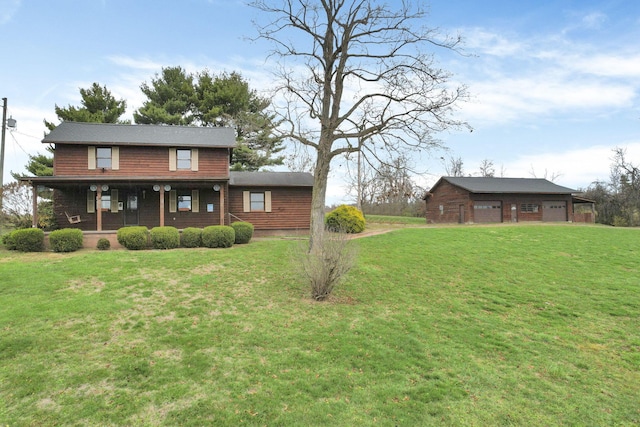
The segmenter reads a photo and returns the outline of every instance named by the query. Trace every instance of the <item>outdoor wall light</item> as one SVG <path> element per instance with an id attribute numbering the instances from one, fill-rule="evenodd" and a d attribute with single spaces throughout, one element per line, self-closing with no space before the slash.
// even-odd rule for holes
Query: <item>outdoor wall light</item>
<path id="1" fill-rule="evenodd" d="M 168 185 L 168 184 L 164 186 L 164 190 L 166 191 L 170 191 L 171 189 L 171 185 Z"/>
<path id="2" fill-rule="evenodd" d="M 161 185 L 155 184 L 153 187 L 153 191 L 158 192 L 159 192 L 161 187 L 159 186 Z"/>
<path id="3" fill-rule="evenodd" d="M 215 184 L 213 187 L 213 190 L 217 192 L 218 191 L 220 191 L 221 187 L 219 184 Z"/>
<path id="4" fill-rule="evenodd" d="M 90 191 L 94 192 L 97 191 L 97 185 L 93 184 L 91 184 L 90 187 Z"/>
<path id="5" fill-rule="evenodd" d="M 109 186 L 105 184 L 104 185 L 103 184 L 101 188 L 102 190 L 103 191 L 107 191 L 109 190 Z"/>

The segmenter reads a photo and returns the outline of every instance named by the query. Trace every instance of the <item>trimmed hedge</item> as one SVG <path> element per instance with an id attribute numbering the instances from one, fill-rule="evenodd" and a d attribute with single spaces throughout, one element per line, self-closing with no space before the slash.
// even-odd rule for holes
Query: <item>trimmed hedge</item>
<path id="1" fill-rule="evenodd" d="M 252 237 L 254 230 L 254 225 L 248 222 L 235 222 L 230 225 L 235 230 L 235 244 L 244 244 L 249 243 Z"/>
<path id="2" fill-rule="evenodd" d="M 235 239 L 235 230 L 229 226 L 215 225 L 217 226 L 209 226 L 204 228 L 202 232 L 202 240 L 203 246 L 210 248 L 227 248 L 233 246 Z"/>
<path id="3" fill-rule="evenodd" d="M 140 250 L 148 248 L 148 238 L 149 232 L 147 228 L 143 226 L 132 226 L 120 228 L 117 232 L 117 240 L 122 246 L 130 250 Z"/>
<path id="4" fill-rule="evenodd" d="M 2 236 L 2 242 L 6 249 L 9 250 L 16 250 L 15 243 L 14 238 L 13 240 L 12 232 L 10 232 Z"/>
<path id="5" fill-rule="evenodd" d="M 154 249 L 172 249 L 176 248 L 180 246 L 180 234 L 176 227 L 170 226 L 164 226 L 162 227 L 155 227 L 150 230 L 150 234 L 151 244 Z"/>
<path id="6" fill-rule="evenodd" d="M 361 211 L 352 206 L 345 205 L 341 205 L 326 215 L 325 222 L 327 229 L 337 232 L 359 233 L 365 230 L 365 219 Z"/>
<path id="7" fill-rule="evenodd" d="M 49 235 L 49 242 L 51 249 L 55 252 L 73 252 L 83 248 L 83 235 L 81 229 L 68 228 L 52 231 Z"/>
<path id="8" fill-rule="evenodd" d="M 37 228 L 27 228 L 15 230 L 11 233 L 11 239 L 16 250 L 23 252 L 39 252 L 44 250 L 44 231 Z"/>
<path id="9" fill-rule="evenodd" d="M 100 238 L 97 243 L 97 249 L 100 250 L 106 250 L 110 249 L 111 245 L 109 240 L 108 239 L 103 237 L 104 238 Z"/>
<path id="10" fill-rule="evenodd" d="M 193 248 L 202 246 L 202 234 L 203 230 L 199 228 L 192 227 L 188 227 L 183 230 L 181 236 L 181 245 L 186 248 Z"/>

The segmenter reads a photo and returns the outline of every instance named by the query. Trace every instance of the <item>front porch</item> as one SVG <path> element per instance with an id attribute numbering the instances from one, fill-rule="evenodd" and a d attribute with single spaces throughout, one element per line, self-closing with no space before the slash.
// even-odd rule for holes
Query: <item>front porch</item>
<path id="1" fill-rule="evenodd" d="M 36 197 L 39 191 L 48 188 L 53 190 L 53 208 L 56 219 L 61 228 L 76 228 L 86 231 L 103 231 L 116 230 L 123 227 L 140 225 L 149 228 L 160 226 L 173 226 L 179 229 L 225 224 L 228 202 L 228 181 L 220 179 L 194 180 L 179 179 L 151 181 L 124 179 L 87 182 L 86 180 L 70 179 L 65 182 L 56 176 L 43 179 L 34 178 L 30 183 L 34 192 L 33 222 L 34 226 L 38 223 Z"/>

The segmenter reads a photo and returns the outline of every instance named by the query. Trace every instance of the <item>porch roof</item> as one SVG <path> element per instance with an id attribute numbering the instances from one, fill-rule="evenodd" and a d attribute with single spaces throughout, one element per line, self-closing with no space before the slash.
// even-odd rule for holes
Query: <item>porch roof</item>
<path id="1" fill-rule="evenodd" d="M 229 176 L 211 176 L 199 178 L 194 177 L 172 176 L 94 176 L 49 176 L 27 177 L 21 177 L 19 182 L 34 185 L 41 185 L 53 188 L 75 186 L 87 186 L 91 184 L 114 184 L 141 185 L 164 184 L 180 183 L 209 184 L 216 182 L 228 182 Z"/>

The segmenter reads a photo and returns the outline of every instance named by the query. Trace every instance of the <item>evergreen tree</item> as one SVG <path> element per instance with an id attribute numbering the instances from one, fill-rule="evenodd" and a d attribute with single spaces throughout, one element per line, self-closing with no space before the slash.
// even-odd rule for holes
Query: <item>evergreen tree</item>
<path id="1" fill-rule="evenodd" d="M 194 114 L 196 102 L 196 94 L 192 75 L 188 74 L 180 66 L 163 68 L 161 74 L 151 81 L 151 85 L 143 82 L 141 89 L 148 99 L 144 102 L 142 107 L 134 113 L 134 122 L 141 124 L 190 125 L 196 118 Z"/>
<path id="2" fill-rule="evenodd" d="M 82 98 L 80 107 L 70 106 L 63 108 L 55 104 L 55 111 L 60 121 L 86 122 L 103 123 L 129 123 L 125 120 L 120 120 L 126 109 L 126 101 L 122 99 L 116 100 L 106 86 L 101 86 L 97 83 L 93 83 L 91 87 L 87 89 L 80 89 L 80 93 Z M 45 124 L 49 130 L 52 130 L 56 125 L 45 120 Z"/>
<path id="3" fill-rule="evenodd" d="M 150 84 L 145 83 L 140 87 L 148 99 L 139 110 L 134 113 L 135 123 L 179 125 L 195 125 L 209 127 L 223 126 L 235 128 L 238 146 L 234 149 L 231 161 L 231 170 L 245 170 L 254 171 L 266 166 L 283 164 L 283 156 L 273 157 L 283 149 L 282 140 L 272 136 L 275 125 L 274 116 L 266 112 L 271 103 L 268 99 L 260 97 L 237 72 L 214 75 L 205 70 L 193 76 L 180 67 L 166 67 Z"/>

